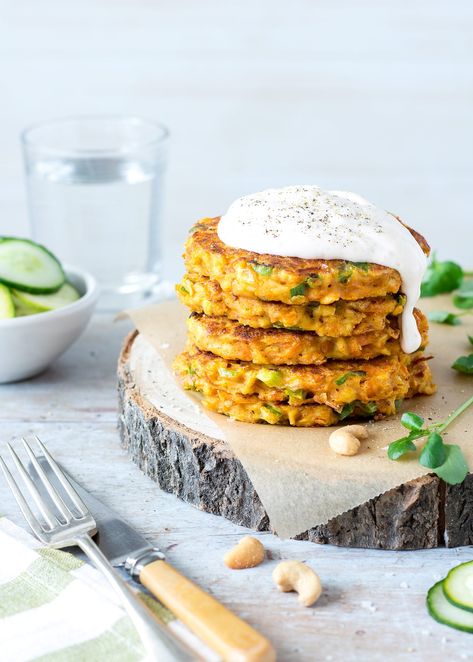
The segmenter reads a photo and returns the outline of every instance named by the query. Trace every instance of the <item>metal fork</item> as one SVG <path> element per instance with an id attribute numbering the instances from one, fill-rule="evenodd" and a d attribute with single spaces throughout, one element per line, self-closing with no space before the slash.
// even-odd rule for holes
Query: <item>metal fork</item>
<path id="1" fill-rule="evenodd" d="M 135 595 L 118 574 L 91 538 L 96 532 L 96 523 L 92 515 L 42 442 L 35 435 L 35 440 L 73 506 L 72 510 L 50 481 L 29 444 L 23 437 L 22 441 L 30 461 L 37 475 L 36 479 L 30 475 L 12 446 L 8 445 L 14 464 L 26 487 L 32 500 L 41 514 L 42 520 L 34 514 L 3 458 L 0 455 L 0 463 L 7 482 L 23 514 L 36 537 L 47 546 L 57 548 L 79 546 L 106 578 L 120 596 L 122 604 L 133 623 L 151 659 L 161 662 L 186 662 L 196 659 L 185 645 L 180 642 L 154 617 L 152 613 Z M 39 478 L 50 499 L 51 504 L 45 500 L 38 490 L 35 483 Z"/>

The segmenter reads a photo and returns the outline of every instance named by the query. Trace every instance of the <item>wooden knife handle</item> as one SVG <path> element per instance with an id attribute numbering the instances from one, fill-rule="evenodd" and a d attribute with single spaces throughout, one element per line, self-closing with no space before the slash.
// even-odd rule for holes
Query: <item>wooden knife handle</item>
<path id="1" fill-rule="evenodd" d="M 225 662 L 273 662 L 276 658 L 275 652 L 270 642 L 248 624 L 237 616 L 163 560 L 156 560 L 143 567 L 140 574 L 140 582 L 212 649 L 216 651 Z"/>

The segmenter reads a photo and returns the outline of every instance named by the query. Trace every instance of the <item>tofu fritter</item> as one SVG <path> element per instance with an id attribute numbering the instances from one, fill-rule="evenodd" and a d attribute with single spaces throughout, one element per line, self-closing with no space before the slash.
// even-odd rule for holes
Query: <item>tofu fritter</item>
<path id="1" fill-rule="evenodd" d="M 173 367 L 187 389 L 195 389 L 210 395 L 210 385 L 219 391 L 245 396 L 256 395 L 262 402 L 281 403 L 292 405 L 327 404 L 338 412 L 346 405 L 355 401 L 366 404 L 379 400 L 401 400 L 411 392 L 433 393 L 435 389 L 425 357 L 419 352 L 410 355 L 402 353 L 391 357 L 381 357 L 368 361 L 330 361 L 320 366 L 256 365 L 251 363 L 225 360 L 210 353 L 192 348 L 177 357 Z"/>
<path id="2" fill-rule="evenodd" d="M 230 247 L 221 242 L 217 234 L 218 217 L 203 219 L 192 228 L 185 247 L 184 259 L 190 278 L 196 282 L 204 277 L 216 281 L 224 292 L 230 292 L 236 296 L 261 299 L 265 301 L 276 301 L 293 305 L 302 305 L 315 301 L 324 304 L 330 304 L 341 299 L 351 301 L 373 297 L 382 297 L 400 292 L 401 280 L 398 272 L 388 267 L 369 263 L 356 263 L 339 260 L 318 260 L 260 254 Z M 408 228 L 426 254 L 431 250 L 421 235 Z"/>
<path id="3" fill-rule="evenodd" d="M 207 351 L 228 360 L 236 360 L 262 364 L 289 365 L 302 364 L 306 365 L 311 364 L 319 365 L 330 359 L 348 360 L 355 359 L 369 359 L 384 355 L 389 356 L 401 354 L 399 338 L 400 333 L 397 324 L 387 326 L 381 331 L 337 338 L 318 336 L 311 332 L 282 329 L 257 329 L 241 325 L 222 317 L 209 317 L 194 312 L 188 319 L 188 336 L 190 343 L 202 351 Z M 415 314 L 417 325 L 422 336 L 422 349 L 427 343 L 427 319 L 417 308 Z"/>
<path id="4" fill-rule="evenodd" d="M 195 283 L 186 275 L 176 287 L 177 294 L 182 303 L 195 312 L 202 313 L 212 317 L 224 317 L 254 328 L 282 328 L 297 330 L 314 331 L 317 335 L 334 337 L 356 335 L 383 330 L 390 321 L 389 317 L 399 316 L 402 312 L 405 300 L 404 295 L 389 295 L 385 297 L 364 299 L 357 301 L 340 301 L 330 304 L 320 304 L 316 302 L 299 306 L 242 297 L 238 297 L 229 292 L 223 292 L 218 283 L 204 277 Z"/>

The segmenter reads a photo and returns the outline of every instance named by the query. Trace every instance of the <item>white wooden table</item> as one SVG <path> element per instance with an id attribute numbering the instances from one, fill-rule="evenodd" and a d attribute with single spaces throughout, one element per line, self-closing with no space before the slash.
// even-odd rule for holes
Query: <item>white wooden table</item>
<path id="1" fill-rule="evenodd" d="M 473 660 L 473 636 L 438 625 L 426 613 L 424 602 L 427 589 L 454 565 L 473 558 L 472 548 L 410 552 L 351 550 L 294 541 L 283 541 L 269 534 L 258 534 L 270 553 L 270 560 L 257 568 L 244 571 L 230 571 L 222 562 L 223 554 L 248 531 L 221 518 L 203 513 L 161 491 L 130 462 L 120 446 L 116 426 L 115 364 L 121 341 L 127 330 L 127 323 L 113 323 L 109 316 L 96 315 L 90 327 L 77 344 L 42 376 L 28 382 L 0 387 L 0 447 L 15 437 L 35 432 L 46 442 L 60 461 L 87 487 L 156 542 L 166 553 L 170 562 L 259 629 L 275 643 L 280 660 L 341 660 L 345 661 L 400 660 Z M 295 594 L 279 594 L 271 580 L 272 569 L 279 560 L 291 558 L 306 561 L 320 574 L 325 592 L 314 608 L 307 609 L 299 606 Z M 21 525 L 25 524 L 4 483 L 0 479 L 0 512 Z"/>

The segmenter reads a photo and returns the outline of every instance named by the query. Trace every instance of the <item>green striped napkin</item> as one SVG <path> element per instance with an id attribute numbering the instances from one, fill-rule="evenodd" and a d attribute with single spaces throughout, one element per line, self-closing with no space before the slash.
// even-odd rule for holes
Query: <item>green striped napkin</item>
<path id="1" fill-rule="evenodd" d="M 33 660 L 44 662 L 133 662 L 145 659 L 145 652 L 135 630 L 122 608 L 115 594 L 99 571 L 69 553 L 44 547 L 32 536 L 6 519 L 0 517 L 0 659 L 4 662 L 20 662 Z M 153 599 L 142 594 L 142 598 L 165 623 L 198 651 L 201 659 L 216 659 L 170 612 Z"/>

